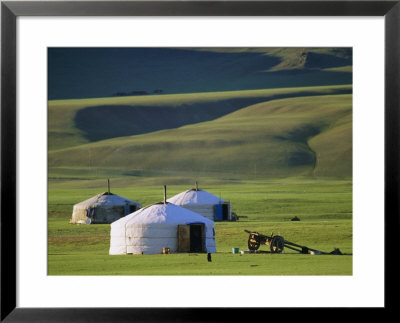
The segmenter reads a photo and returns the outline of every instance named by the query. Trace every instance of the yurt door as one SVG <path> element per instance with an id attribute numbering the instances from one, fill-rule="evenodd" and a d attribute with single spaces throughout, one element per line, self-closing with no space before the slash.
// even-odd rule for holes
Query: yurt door
<path id="1" fill-rule="evenodd" d="M 217 221 L 224 221 L 229 220 L 229 205 L 228 203 L 224 203 L 222 204 L 218 204 L 214 205 L 214 220 Z"/>
<path id="2" fill-rule="evenodd" d="M 222 204 L 218 204 L 214 205 L 214 220 L 217 221 L 222 221 L 223 219 L 223 211 Z"/>
<path id="3" fill-rule="evenodd" d="M 204 224 L 192 224 L 190 225 L 178 225 L 178 252 L 204 252 Z"/>
<path id="4" fill-rule="evenodd" d="M 178 252 L 190 252 L 190 225 L 178 225 Z"/>
<path id="5" fill-rule="evenodd" d="M 228 203 L 224 203 L 223 205 L 222 203 L 222 220 L 225 221 L 229 220 L 229 205 Z"/>
<path id="6" fill-rule="evenodd" d="M 203 240 L 204 233 L 203 235 L 204 229 L 204 225 L 202 224 L 194 224 L 190 225 L 190 252 L 203 252 L 204 250 L 204 238 Z"/>

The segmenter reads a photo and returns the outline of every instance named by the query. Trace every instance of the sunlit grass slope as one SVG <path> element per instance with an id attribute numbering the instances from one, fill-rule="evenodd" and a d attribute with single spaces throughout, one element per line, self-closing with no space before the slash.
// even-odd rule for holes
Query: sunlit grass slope
<path id="1" fill-rule="evenodd" d="M 351 93 L 351 85 L 343 85 L 339 86 L 303 87 L 295 88 L 203 93 L 120 97 L 93 99 L 67 100 L 54 100 L 48 102 L 48 150 L 55 150 L 84 144 L 99 139 L 103 139 L 149 132 L 213 119 L 255 103 L 279 98 L 299 96 L 344 93 Z M 183 112 L 190 108 L 190 117 L 182 118 Z"/>
<path id="2" fill-rule="evenodd" d="M 234 48 L 225 47 L 221 48 L 192 48 L 194 49 L 204 51 L 211 51 L 223 53 L 242 53 L 246 52 L 251 53 L 262 53 L 268 56 L 279 58 L 279 62 L 267 71 L 299 70 L 312 68 L 315 69 L 339 68 L 343 66 L 350 65 L 352 62 L 352 48 L 332 48 L 328 47 L 318 48 L 306 47 L 308 48 L 299 47 L 281 48 L 283 47 L 259 48 Z M 350 70 L 344 70 L 347 72 L 351 72 L 351 68 Z"/>
<path id="3" fill-rule="evenodd" d="M 127 172 L 156 170 L 164 173 L 172 172 L 189 173 L 195 176 L 203 176 L 207 174 L 214 174 L 238 177 L 281 177 L 301 175 L 320 175 L 338 177 L 351 176 L 352 137 L 351 133 L 352 95 L 346 94 L 303 97 L 275 100 L 249 106 L 215 120 L 141 135 L 122 137 L 49 152 L 49 165 L 51 170 L 57 167 L 81 167 L 123 169 Z"/>

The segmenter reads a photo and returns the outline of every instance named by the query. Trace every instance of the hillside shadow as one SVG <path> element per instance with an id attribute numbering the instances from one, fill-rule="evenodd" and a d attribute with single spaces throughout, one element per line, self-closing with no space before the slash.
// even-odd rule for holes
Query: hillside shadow
<path id="1" fill-rule="evenodd" d="M 314 92 L 305 91 L 289 94 L 285 94 L 266 97 L 243 98 L 187 104 L 183 104 L 176 106 L 171 105 L 161 106 L 150 106 L 108 105 L 83 108 L 76 113 L 74 120 L 75 125 L 83 134 L 85 138 L 92 142 L 119 137 L 143 134 L 161 130 L 176 128 L 187 125 L 214 120 L 228 114 L 251 105 L 278 99 L 296 97 L 319 95 Z M 346 94 L 351 93 L 351 89 L 347 90 L 339 90 L 331 94 Z"/>
<path id="2" fill-rule="evenodd" d="M 317 52 L 306 48 L 294 52 L 291 48 L 281 48 L 278 54 L 270 49 L 254 51 L 244 48 L 239 51 L 227 49 L 217 51 L 198 48 L 126 48 L 72 47 L 51 47 L 48 51 L 48 100 L 109 97 L 117 93 L 147 92 L 152 94 L 157 89 L 169 94 L 245 90 L 264 88 L 282 88 L 303 86 L 349 84 L 352 82 L 352 72 L 323 71 L 327 68 L 352 65 L 352 48 L 340 48 Z M 281 64 L 290 71 L 278 69 L 273 72 L 267 72 Z"/>
<path id="3" fill-rule="evenodd" d="M 304 67 L 306 68 L 317 69 L 343 66 L 352 65 L 352 59 L 334 56 L 333 55 L 318 53 L 313 53 L 311 52 L 307 54 L 307 58 Z"/>

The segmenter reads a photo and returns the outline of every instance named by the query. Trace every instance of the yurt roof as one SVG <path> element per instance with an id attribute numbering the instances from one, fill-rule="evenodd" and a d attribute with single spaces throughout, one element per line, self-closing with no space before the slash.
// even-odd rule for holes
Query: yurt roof
<path id="1" fill-rule="evenodd" d="M 146 207 L 141 209 L 126 216 L 112 223 L 113 225 L 136 224 L 183 224 L 196 223 L 200 222 L 202 223 L 213 224 L 213 221 L 198 214 L 194 212 L 184 208 L 171 203 L 165 203 L 160 202 Z"/>
<path id="2" fill-rule="evenodd" d="M 169 202 L 178 205 L 193 205 L 200 204 L 211 205 L 228 202 L 206 191 L 202 190 L 191 189 L 184 192 L 178 194 L 174 196 L 167 200 Z"/>
<path id="3" fill-rule="evenodd" d="M 75 206 L 88 207 L 110 206 L 118 205 L 135 204 L 137 205 L 141 203 L 139 203 L 132 200 L 127 199 L 118 195 L 106 192 L 103 192 L 93 197 L 79 203 Z"/>

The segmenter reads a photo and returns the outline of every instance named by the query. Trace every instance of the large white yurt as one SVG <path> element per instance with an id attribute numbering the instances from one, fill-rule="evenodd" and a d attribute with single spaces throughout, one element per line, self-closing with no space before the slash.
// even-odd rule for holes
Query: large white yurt
<path id="1" fill-rule="evenodd" d="M 116 221 L 111 224 L 110 243 L 109 255 L 134 254 L 158 254 L 162 253 L 164 248 L 168 248 L 171 253 L 179 252 L 216 253 L 214 222 L 189 210 L 170 203 L 157 203 L 141 209 Z"/>
<path id="2" fill-rule="evenodd" d="M 205 217 L 214 221 L 229 221 L 232 219 L 231 212 L 231 203 L 216 196 L 206 191 L 198 189 L 196 184 L 196 188 L 188 190 L 184 192 L 178 194 L 168 199 L 167 201 L 176 205 L 181 206 L 187 209 L 197 213 Z"/>
<path id="3" fill-rule="evenodd" d="M 127 199 L 118 195 L 108 192 L 104 192 L 84 201 L 74 205 L 72 216 L 70 223 L 77 224 L 88 224 L 111 223 L 141 208 L 141 204 L 132 200 Z"/>

